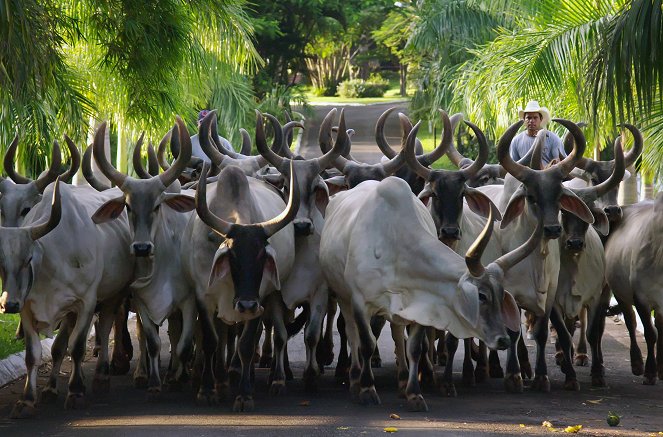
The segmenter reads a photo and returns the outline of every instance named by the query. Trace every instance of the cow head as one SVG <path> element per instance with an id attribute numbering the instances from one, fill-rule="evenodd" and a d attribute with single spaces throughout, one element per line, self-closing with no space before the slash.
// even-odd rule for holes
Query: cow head
<path id="1" fill-rule="evenodd" d="M 178 116 L 171 140 L 182 144 L 181 151 L 176 161 L 166 172 L 148 179 L 135 179 L 117 171 L 107 160 L 104 152 L 103 140 L 107 123 L 102 123 L 95 135 L 93 150 L 95 159 L 104 175 L 122 190 L 122 196 L 109 200 L 100 207 L 91 218 L 97 224 L 118 218 L 126 206 L 127 210 L 132 237 L 130 252 L 139 257 L 153 256 L 155 232 L 160 222 L 160 208 L 164 203 L 169 207 L 179 212 L 192 211 L 195 207 L 194 199 L 186 195 L 165 192 L 170 185 L 177 181 L 179 175 L 189 161 L 191 150 L 191 143 L 188 131 L 182 120 Z M 142 144 L 142 134 L 136 146 L 139 152 Z"/>
<path id="2" fill-rule="evenodd" d="M 419 194 L 419 198 L 428 205 L 438 232 L 438 239 L 452 248 L 461 238 L 460 222 L 463 209 L 463 199 L 467 201 L 468 206 L 476 213 L 484 217 L 488 216 L 489 211 L 493 210 L 493 216 L 501 221 L 501 215 L 498 209 L 486 195 L 475 189 L 467 186 L 466 182 L 470 179 L 483 167 L 488 155 L 488 145 L 484 135 L 478 127 L 470 122 L 465 122 L 475 133 L 479 140 L 480 148 L 479 157 L 470 167 L 456 171 L 428 169 L 419 163 L 414 154 L 414 145 L 412 140 L 408 141 L 405 148 L 406 161 L 409 167 L 426 181 L 423 191 Z M 444 127 L 443 143 L 450 144 L 453 132 L 452 124 L 446 113 L 442 112 Z M 419 124 L 413 130 L 418 130 Z"/>
<path id="3" fill-rule="evenodd" d="M 575 138 L 574 150 L 563 160 L 544 170 L 528 167 L 513 160 L 509 153 L 510 143 L 523 121 L 516 123 L 509 127 L 498 143 L 497 154 L 500 164 L 516 179 L 521 182 L 520 186 L 512 195 L 503 216 L 501 227 L 504 228 L 523 212 L 527 206 L 536 218 L 543 221 L 545 239 L 555 239 L 560 237 L 562 229 L 558 216 L 560 208 L 572 213 L 587 223 L 593 223 L 594 219 L 588 207 L 569 189 L 561 185 L 564 179 L 574 167 L 576 162 L 582 155 L 585 149 L 585 138 L 578 126 L 572 122 L 562 119 L 553 120 L 565 126 Z M 537 135 L 533 148 L 541 148 L 545 138 L 546 132 L 543 128 Z"/>
<path id="4" fill-rule="evenodd" d="M 234 308 L 240 319 L 247 320 L 260 316 L 263 311 L 260 301 L 260 287 L 263 279 L 271 281 L 276 289 L 280 289 L 280 283 L 275 251 L 269 243 L 268 239 L 291 222 L 296 215 L 300 203 L 298 185 L 292 166 L 290 172 L 290 194 L 286 208 L 280 215 L 266 222 L 251 224 L 242 224 L 229 222 L 210 211 L 207 205 L 206 194 L 206 184 L 199 182 L 196 192 L 196 210 L 200 219 L 224 239 L 214 257 L 209 282 L 210 287 L 217 281 L 229 277 L 235 287 Z M 227 186 L 234 190 L 248 190 L 248 183 L 244 174 L 236 167 L 229 166 L 220 172 L 218 183 L 222 186 Z M 205 163 L 200 180 L 206 180 L 208 167 Z"/>
<path id="5" fill-rule="evenodd" d="M 1 227 L 0 232 L 0 272 L 2 279 L 2 292 L 0 296 L 0 313 L 19 313 L 32 286 L 37 266 L 41 257 L 41 247 L 36 241 L 50 232 L 58 225 L 61 217 L 61 202 L 59 181 L 55 181 L 50 213 L 48 221 L 28 226 L 11 228 Z"/>

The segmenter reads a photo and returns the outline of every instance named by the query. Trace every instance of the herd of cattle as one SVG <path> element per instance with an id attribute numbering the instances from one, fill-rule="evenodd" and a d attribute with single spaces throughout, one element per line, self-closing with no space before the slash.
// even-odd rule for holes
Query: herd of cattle
<path id="1" fill-rule="evenodd" d="M 417 138 L 418 126 L 399 113 L 402 135 L 401 152 L 394 151 L 383 136 L 390 109 L 376 123 L 376 142 L 386 157 L 374 166 L 356 161 L 351 154 L 352 129 L 347 128 L 343 110 L 335 126 L 336 110 L 329 112 L 318 133 L 323 156 L 307 160 L 291 152 L 292 130 L 304 126 L 290 121 L 282 126 L 274 116 L 257 113 L 255 144 L 261 155 L 250 156 L 251 141 L 245 134 L 241 153 L 224 148 L 216 132 L 216 112 L 211 112 L 201 121 L 197 139 L 211 162 L 192 156 L 192 138 L 179 116 L 155 152 L 150 144 L 147 170 L 141 162 L 142 135 L 133 154 L 137 179 L 117 171 L 105 156 L 107 125 L 102 123 L 83 158 L 83 173 L 91 185 L 68 185 L 81 162 L 77 146 L 66 136 L 72 165 L 63 173 L 59 145 L 54 143 L 50 168 L 35 181 L 13 171 L 18 136 L 6 151 L 4 167 L 9 177 L 0 181 L 0 265 L 2 277 L 0 312 L 20 313 L 28 373 L 25 388 L 11 415 L 16 418 L 34 416 L 41 351 L 39 335 L 58 330 L 52 349 L 53 367 L 39 402 L 57 400 L 57 379 L 65 353 L 71 356 L 72 366 L 65 406 L 71 409 L 85 405 L 82 366 L 88 333 L 96 313 L 97 360 L 92 388 L 96 393 L 110 390 L 110 375 L 128 371 L 132 350 L 126 329 L 127 306 L 138 314 L 140 356 L 133 379 L 153 397 L 161 391 L 159 326 L 168 318 L 171 356 L 164 382 L 173 390 L 192 379 L 199 402 L 214 402 L 229 389 L 235 394 L 233 411 L 254 409 L 252 371 L 263 326 L 266 342 L 274 347 L 271 357 L 263 347 L 263 359 L 270 357 L 270 394 L 284 392 L 288 371 L 286 341 L 305 325 L 306 364 L 303 377 L 307 389 L 314 389 L 321 366 L 332 363 L 331 331 L 338 304 L 341 347 L 336 374 L 349 379 L 352 398 L 361 403 L 380 403 L 372 371 L 379 321 L 389 320 L 397 359 L 399 388 L 411 411 L 427 411 L 420 384 L 433 382 L 433 358 L 446 363 L 441 390 L 455 396 L 451 367 L 459 339 L 465 339 L 464 383 L 503 376 L 507 392 L 522 392 L 524 376 L 533 376 L 521 334 L 521 308 L 534 315 L 532 331 L 537 347 L 532 389 L 550 391 L 544 351 L 551 322 L 558 334 L 558 361 L 566 378 L 564 389 L 579 390 L 573 364 L 587 365 L 586 346 L 573 347 L 572 336 L 577 318 L 582 320 L 581 342 L 590 344 L 592 385 L 605 386 L 601 339 L 611 293 L 619 301 L 630 334 L 632 371 L 650 385 L 663 376 L 663 360 L 656 362 L 657 329 L 651 323 L 650 310 L 656 309 L 656 327 L 663 327 L 658 287 L 663 281 L 663 198 L 617 207 L 616 188 L 642 150 L 643 138 L 634 125 L 623 125 L 635 137 L 632 149 L 624 156 L 620 136 L 614 143 L 614 160 L 602 162 L 583 157 L 586 143 L 581 127 L 565 119 L 556 119 L 566 130 L 568 156 L 541 169 L 541 153 L 546 131 L 541 130 L 530 153 L 518 163 L 510 159 L 509 146 L 523 121 L 511 125 L 497 143 L 498 164 L 487 164 L 488 144 L 479 127 L 465 120 L 480 144 L 477 160 L 465 159 L 453 146 L 453 133 L 463 116 L 440 113 L 445 128 L 439 147 L 425 155 Z M 643 321 L 648 352 L 646 365 L 636 342 L 634 305 Z M 453 171 L 429 168 L 446 153 L 459 170 Z M 90 155 L 113 185 L 114 189 L 93 177 Z M 495 351 L 508 349 L 505 372 Z M 109 357 L 109 335 L 115 323 L 115 345 Z M 175 160 L 170 164 L 164 155 L 169 145 Z M 270 147 L 266 140 L 266 127 L 274 137 Z M 293 317 L 298 305 L 305 310 Z"/>

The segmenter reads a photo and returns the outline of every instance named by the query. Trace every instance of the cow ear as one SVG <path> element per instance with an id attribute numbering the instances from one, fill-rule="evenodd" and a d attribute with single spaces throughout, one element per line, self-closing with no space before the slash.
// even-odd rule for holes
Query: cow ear
<path id="1" fill-rule="evenodd" d="M 315 191 L 315 203 L 317 208 L 321 213 L 324 217 L 326 210 L 327 205 L 329 201 L 329 190 L 326 184 L 320 178 L 316 186 Z"/>
<path id="2" fill-rule="evenodd" d="M 115 198 L 107 201 L 97 209 L 97 210 L 92 216 L 92 221 L 96 224 L 100 224 L 115 219 L 121 215 L 125 207 L 125 199 L 123 195 L 119 197 Z"/>
<path id="3" fill-rule="evenodd" d="M 563 188 L 560 200 L 560 207 L 565 210 L 573 214 L 585 222 L 591 224 L 595 221 L 591 211 L 583 201 L 570 190 L 566 188 Z"/>
<path id="4" fill-rule="evenodd" d="M 604 236 L 608 235 L 610 230 L 608 218 L 605 212 L 597 208 L 592 208 L 591 211 L 593 215 L 594 219 L 593 228 L 600 234 Z"/>
<path id="5" fill-rule="evenodd" d="M 208 284 L 208 287 L 212 287 L 216 281 L 220 280 L 224 278 L 230 274 L 229 253 L 229 249 L 226 244 L 222 244 L 216 252 L 214 257 L 211 271 Z"/>
<path id="6" fill-rule="evenodd" d="M 478 290 L 476 286 L 468 280 L 461 280 L 458 297 L 455 301 L 455 306 L 457 311 L 461 316 L 461 317 L 467 321 L 470 326 L 475 327 L 478 325 L 479 315 L 479 301 Z"/>
<path id="7" fill-rule="evenodd" d="M 519 332 L 521 323 L 520 320 L 520 312 L 516 302 L 514 298 L 508 291 L 504 290 L 504 295 L 502 303 L 502 315 L 505 326 L 511 331 L 515 332 Z"/>
<path id="8" fill-rule="evenodd" d="M 428 204 L 433 193 L 430 183 L 431 182 L 426 182 L 422 191 L 418 194 L 418 198 L 421 200 L 424 205 L 428 206 Z"/>
<path id="9" fill-rule="evenodd" d="M 340 174 L 339 176 L 335 176 L 324 180 L 326 186 L 328 190 L 329 196 L 331 196 L 341 191 L 347 190 L 348 188 L 345 176 Z"/>
<path id="10" fill-rule="evenodd" d="M 187 195 L 179 194 L 170 194 L 165 194 L 164 201 L 169 207 L 178 212 L 187 212 L 195 210 L 195 198 Z"/>
<path id="11" fill-rule="evenodd" d="M 267 281 L 271 282 L 276 290 L 280 290 L 280 281 L 276 261 L 276 253 L 271 245 L 267 245 L 265 249 L 266 249 L 266 257 L 264 266 L 263 271 L 263 281 L 267 280 Z"/>
<path id="12" fill-rule="evenodd" d="M 511 223 L 515 219 L 521 214 L 523 213 L 525 205 L 525 193 L 524 189 L 520 186 L 514 193 L 509 201 L 505 212 L 502 218 L 500 228 L 503 229 Z"/>
<path id="13" fill-rule="evenodd" d="M 283 189 L 285 181 L 283 175 L 279 174 L 264 174 L 266 175 L 261 175 L 260 178 L 280 190 Z"/>
<path id="14" fill-rule="evenodd" d="M 487 218 L 491 209 L 493 210 L 493 216 L 495 220 L 502 220 L 501 214 L 495 204 L 482 192 L 476 189 L 466 186 L 465 185 L 464 196 L 470 209 L 477 214 L 485 218 Z"/>

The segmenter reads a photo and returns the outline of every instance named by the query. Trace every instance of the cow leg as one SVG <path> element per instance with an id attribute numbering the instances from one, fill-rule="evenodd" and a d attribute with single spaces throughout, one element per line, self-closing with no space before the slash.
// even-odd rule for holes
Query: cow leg
<path id="1" fill-rule="evenodd" d="M 238 341 L 237 351 L 241 362 L 241 374 L 239 384 L 239 394 L 236 396 L 233 407 L 233 412 L 248 412 L 254 410 L 253 387 L 251 379 L 251 370 L 253 358 L 255 351 L 256 338 L 261 324 L 261 318 L 259 317 L 245 322 L 241 336 Z"/>
<path id="2" fill-rule="evenodd" d="M 441 366 L 445 366 L 448 361 L 447 351 L 446 346 L 446 335 L 445 330 L 436 330 L 436 335 L 438 340 L 437 347 L 437 364 Z"/>
<path id="3" fill-rule="evenodd" d="M 140 317 L 138 316 L 136 320 L 136 330 L 139 347 L 139 355 L 133 375 L 134 384 L 135 388 L 142 389 L 146 389 L 148 385 L 148 375 L 149 369 L 146 337 L 143 325 Z"/>
<path id="4" fill-rule="evenodd" d="M 263 323 L 264 327 L 264 331 L 265 337 L 262 346 L 258 367 L 263 368 L 270 368 L 273 358 L 274 347 L 273 346 L 273 324 L 271 320 L 264 320 Z"/>
<path id="5" fill-rule="evenodd" d="M 663 341 L 657 341 L 656 346 L 657 344 L 657 371 L 659 379 L 663 379 Z M 663 314 L 657 309 L 655 312 L 655 324 L 657 332 L 663 332 Z"/>
<path id="6" fill-rule="evenodd" d="M 147 384 L 148 398 L 153 398 L 159 395 L 161 391 L 161 381 L 159 371 L 159 358 L 161 343 L 157 326 L 149 317 L 145 308 L 140 305 L 138 309 L 141 322 L 143 328 L 144 338 L 146 345 L 148 360 L 148 382 Z"/>
<path id="7" fill-rule="evenodd" d="M 522 327 L 516 332 L 507 329 L 511 342 L 507 355 L 506 372 L 504 379 L 505 388 L 507 392 L 518 393 L 523 393 L 523 384 L 520 365 L 517 351 L 518 347 L 518 343 L 521 337 Z M 492 351 L 491 352 L 491 358 L 492 356 Z"/>
<path id="8" fill-rule="evenodd" d="M 455 356 L 458 346 L 458 339 L 449 332 L 448 331 L 445 341 L 446 343 L 447 359 L 441 385 L 441 389 L 444 394 L 449 397 L 456 397 L 457 393 L 453 381 L 453 365 Z"/>
<path id="9" fill-rule="evenodd" d="M 409 377 L 408 362 L 406 355 L 405 327 L 402 325 L 390 324 L 392 338 L 394 342 L 396 359 L 399 397 L 406 397 L 406 389 Z"/>
<path id="10" fill-rule="evenodd" d="M 656 355 L 657 329 L 652 325 L 650 308 L 640 300 L 636 294 L 634 298 L 635 307 L 639 315 L 644 328 L 644 333 L 647 346 L 647 356 L 645 364 L 643 385 L 654 385 L 656 382 L 657 372 Z"/>
<path id="11" fill-rule="evenodd" d="M 422 395 L 418 379 L 418 364 L 422 354 L 422 343 L 424 339 L 425 328 L 418 324 L 411 325 L 407 343 L 407 355 L 410 365 L 409 377 L 406 389 L 407 406 L 409 411 L 428 411 L 427 405 Z"/>
<path id="12" fill-rule="evenodd" d="M 69 313 L 62 322 L 51 348 L 52 367 L 47 384 L 42 390 L 39 400 L 40 403 L 52 403 L 56 401 L 58 395 L 57 382 L 63 360 L 66 354 L 69 337 L 72 328 L 75 323 L 75 315 Z"/>
<path id="13" fill-rule="evenodd" d="M 202 368 L 200 374 L 200 384 L 196 398 L 197 403 L 205 403 L 210 404 L 218 402 L 218 398 L 214 385 L 215 381 L 213 372 L 214 366 L 213 362 L 218 343 L 218 339 L 212 318 L 213 316 L 207 308 L 204 302 L 196 296 L 196 307 L 201 336 L 203 358 L 202 361 Z M 197 291 L 197 296 L 201 295 Z"/>
<path id="14" fill-rule="evenodd" d="M 182 325 L 183 321 L 181 311 L 177 310 L 168 316 L 168 326 L 167 333 L 170 345 L 170 356 L 164 383 L 168 386 L 168 390 L 179 391 L 175 386 L 175 374 L 180 365 L 180 358 L 177 353 L 176 346 L 178 344 L 182 334 Z"/>
<path id="15" fill-rule="evenodd" d="M 337 329 L 339 333 L 339 354 L 337 364 L 335 371 L 335 377 L 340 380 L 347 381 L 351 364 L 348 349 L 348 342 L 345 319 L 342 311 L 337 319 Z"/>
<path id="16" fill-rule="evenodd" d="M 504 378 L 504 374 L 497 351 L 491 350 L 489 353 L 488 363 L 489 369 L 489 376 L 492 378 Z"/>
<path id="17" fill-rule="evenodd" d="M 114 340 L 113 351 L 110 364 L 110 375 L 123 375 L 128 373 L 130 369 L 130 363 L 133 356 L 133 348 L 130 335 L 128 330 L 129 298 L 124 298 L 119 308 L 114 315 Z"/>
<path id="18" fill-rule="evenodd" d="M 576 349 L 576 354 L 574 364 L 577 366 L 589 366 L 589 359 L 587 355 L 587 326 L 588 320 L 587 309 L 583 307 L 579 315 L 580 327 L 579 334 L 578 345 Z"/>
<path id="19" fill-rule="evenodd" d="M 318 343 L 321 336 L 322 326 L 328 304 L 328 298 L 325 286 L 315 293 L 310 304 L 310 311 L 309 320 L 305 328 L 304 337 L 306 348 L 306 363 L 303 377 L 305 386 L 305 390 L 310 392 L 317 390 L 316 380 L 321 371 L 317 359 L 317 353 Z"/>
<path id="20" fill-rule="evenodd" d="M 474 373 L 476 383 L 482 383 L 486 381 L 489 376 L 488 361 L 488 349 L 483 341 L 479 341 L 477 361 Z"/>
<path id="21" fill-rule="evenodd" d="M 95 336 L 99 344 L 98 354 L 94 377 L 92 385 L 92 390 L 94 394 L 107 393 L 110 391 L 110 377 L 109 348 L 109 340 L 110 332 L 114 322 L 116 310 L 115 309 L 115 301 L 102 305 L 98 321 L 95 328 Z"/>
<path id="22" fill-rule="evenodd" d="M 175 343 L 171 342 L 172 355 L 174 356 L 172 377 L 168 382 L 170 390 L 178 391 L 181 390 L 183 384 L 187 382 L 189 378 L 189 374 L 187 368 L 192 356 L 193 350 L 193 333 L 196 316 L 195 304 L 191 298 L 182 304 L 180 312 L 181 318 L 181 326 L 180 335 L 178 335 Z"/>
<path id="23" fill-rule="evenodd" d="M 419 369 L 419 377 L 422 385 L 429 389 L 436 389 L 437 385 L 433 364 L 430 358 L 429 351 L 430 344 L 428 338 L 428 334 L 430 330 L 434 335 L 434 328 L 425 327 L 423 330 Z"/>
<path id="24" fill-rule="evenodd" d="M 273 370 L 269 392 L 273 396 L 285 394 L 286 390 L 286 378 L 284 368 L 284 351 L 287 340 L 287 332 L 285 324 L 285 310 L 280 293 L 274 291 L 266 299 L 265 306 L 268 313 L 269 323 L 262 322 L 267 326 L 273 326 L 274 349 Z M 241 363 L 244 364 L 244 358 Z"/>
<path id="25" fill-rule="evenodd" d="M 545 359 L 545 349 L 548 339 L 549 327 L 548 327 L 550 316 L 546 314 L 541 317 L 537 317 L 534 327 L 533 332 L 537 348 L 535 370 L 535 375 L 531 385 L 532 389 L 544 392 L 550 392 L 550 382 L 547 373 L 547 365 Z"/>
<path id="26" fill-rule="evenodd" d="M 382 363 L 380 354 L 379 349 L 377 346 L 377 339 L 379 338 L 380 334 L 386 323 L 385 317 L 381 316 L 373 316 L 370 320 L 370 327 L 373 335 L 376 340 L 376 344 L 375 349 L 371 358 L 371 367 L 376 368 L 381 368 Z"/>
<path id="27" fill-rule="evenodd" d="M 579 391 L 580 388 L 575 371 L 573 367 L 571 359 L 572 355 L 572 338 L 565 324 L 561 313 L 558 308 L 553 307 L 551 313 L 550 319 L 557 332 L 557 337 L 562 353 L 562 358 L 561 369 L 565 376 L 564 390 Z"/>
<path id="28" fill-rule="evenodd" d="M 474 367 L 471 356 L 472 354 L 472 338 L 468 338 L 463 340 L 464 348 L 464 356 L 462 374 L 462 381 L 465 386 L 472 387 L 476 386 L 476 383 L 474 375 Z"/>
<path id="29" fill-rule="evenodd" d="M 521 335 L 518 342 L 517 349 L 518 357 L 520 365 L 521 371 L 521 375 L 523 378 L 532 379 L 532 370 L 527 347 L 525 343 L 525 337 Z M 535 327 L 533 325 L 532 329 Z"/>
<path id="30" fill-rule="evenodd" d="M 437 353 L 435 345 L 436 338 L 436 329 L 432 327 L 427 327 L 426 332 L 426 337 L 428 341 L 428 358 L 431 363 L 436 363 L 437 359 Z"/>
<path id="31" fill-rule="evenodd" d="M 68 347 L 72 361 L 72 369 L 68 386 L 68 394 L 65 403 L 65 408 L 70 409 L 78 409 L 85 406 L 85 389 L 82 365 L 85 353 L 86 345 L 86 338 L 89 331 L 94 313 L 92 308 L 88 309 L 84 308 L 78 315 L 75 326 L 73 328 Z"/>
<path id="32" fill-rule="evenodd" d="M 625 323 L 629 333 L 630 343 L 630 355 L 632 374 L 638 376 L 643 375 L 644 371 L 644 363 L 641 351 L 638 345 L 636 336 L 637 328 L 637 324 L 634 311 L 633 306 L 620 301 L 620 299 L 615 296 L 618 301 L 620 308 L 621 308 Z"/>
<path id="33" fill-rule="evenodd" d="M 25 362 L 27 373 L 25 384 L 22 396 L 15 404 L 10 415 L 11 418 L 26 418 L 33 417 L 36 413 L 35 405 L 37 392 L 37 371 L 41 363 L 41 356 L 42 348 L 38 333 L 34 329 L 34 325 L 32 315 L 24 311 L 21 314 L 21 319 L 23 323 L 23 331 L 26 348 L 25 355 Z"/>
<path id="34" fill-rule="evenodd" d="M 601 344 L 605 326 L 605 315 L 609 305 L 611 292 L 609 288 L 604 287 L 601 297 L 598 302 L 587 310 L 587 340 L 590 345 L 592 353 L 592 358 L 591 375 L 593 387 L 606 387 L 605 376 L 605 371 L 603 363 L 602 345 Z"/>
<path id="35" fill-rule="evenodd" d="M 356 329 L 358 334 L 359 346 L 358 354 L 361 358 L 360 390 L 358 398 L 360 403 L 365 404 L 374 404 L 379 405 L 381 402 L 374 385 L 374 376 L 372 370 L 371 359 L 374 354 L 376 347 L 376 340 L 371 330 L 371 326 L 366 321 L 364 314 L 364 307 L 355 302 L 352 309 L 354 316 Z M 353 347 L 353 354 L 357 348 Z"/>
<path id="36" fill-rule="evenodd" d="M 335 298 L 328 293 L 327 311 L 325 329 L 321 344 L 317 347 L 316 355 L 317 361 L 320 366 L 321 373 L 324 371 L 324 367 L 332 364 L 334 357 L 333 332 L 334 321 L 337 311 L 337 303 Z"/>

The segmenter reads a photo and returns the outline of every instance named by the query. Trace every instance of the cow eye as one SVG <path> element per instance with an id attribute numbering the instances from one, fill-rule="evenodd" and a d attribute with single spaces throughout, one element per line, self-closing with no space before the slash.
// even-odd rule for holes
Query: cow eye
<path id="1" fill-rule="evenodd" d="M 31 209 L 26 207 L 22 209 L 20 215 L 23 217 L 29 213 L 30 210 Z"/>
<path id="2" fill-rule="evenodd" d="M 487 301 L 487 297 L 485 293 L 479 292 L 479 298 L 480 302 L 485 303 Z"/>

